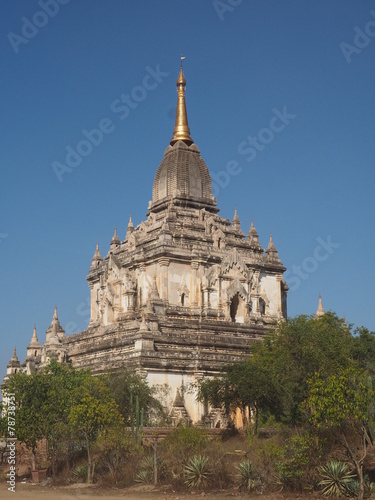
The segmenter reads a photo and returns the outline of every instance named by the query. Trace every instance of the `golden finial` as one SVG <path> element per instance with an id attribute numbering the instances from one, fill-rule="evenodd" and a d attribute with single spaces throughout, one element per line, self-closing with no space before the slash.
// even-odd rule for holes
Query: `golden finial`
<path id="1" fill-rule="evenodd" d="M 181 56 L 181 65 L 180 70 L 176 84 L 177 88 L 178 95 L 175 126 L 172 139 L 170 143 L 172 146 L 179 140 L 183 141 L 189 145 L 194 142 L 191 137 L 189 128 L 188 123 L 186 107 L 185 99 L 186 81 L 183 71 L 182 62 L 185 58 L 184 56 Z"/>

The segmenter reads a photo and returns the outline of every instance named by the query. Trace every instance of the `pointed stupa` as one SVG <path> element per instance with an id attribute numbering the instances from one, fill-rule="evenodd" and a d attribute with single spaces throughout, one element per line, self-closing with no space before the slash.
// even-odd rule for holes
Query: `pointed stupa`
<path id="1" fill-rule="evenodd" d="M 343 317 L 342 325 L 345 330 L 349 330 L 348 329 L 346 321 L 345 314 Z"/>
<path id="2" fill-rule="evenodd" d="M 179 388 L 177 388 L 176 391 L 175 400 L 174 398 L 173 405 L 175 407 L 184 407 L 184 401 L 183 399 Z"/>
<path id="3" fill-rule="evenodd" d="M 150 314 L 154 313 L 154 310 L 151 301 L 151 292 L 150 290 L 147 296 L 147 299 L 145 311 L 146 313 Z"/>
<path id="4" fill-rule="evenodd" d="M 241 228 L 240 221 L 237 211 L 237 207 L 235 207 L 235 211 L 234 216 L 232 222 L 232 229 L 234 229 L 236 231 L 242 232 Z"/>
<path id="5" fill-rule="evenodd" d="M 133 232 L 134 231 L 134 227 L 131 214 L 130 215 L 130 216 L 127 228 L 126 236 L 127 236 Z"/>
<path id="6" fill-rule="evenodd" d="M 249 230 L 247 239 L 249 244 L 252 246 L 257 248 L 258 249 L 262 249 L 262 248 L 259 242 L 259 236 L 254 225 L 253 218 L 251 221 L 251 226 Z"/>
<path id="7" fill-rule="evenodd" d="M 143 311 L 142 310 L 142 314 L 141 321 L 139 331 L 148 331 L 149 329 L 146 322 L 145 312 Z"/>
<path id="8" fill-rule="evenodd" d="M 278 256 L 278 251 L 277 251 L 272 238 L 272 234 L 270 234 L 270 240 L 266 251 L 266 255 L 267 259 L 276 262 L 281 262 Z"/>
<path id="9" fill-rule="evenodd" d="M 40 355 L 41 351 L 41 346 L 38 340 L 36 331 L 36 327 L 34 324 L 34 328 L 32 338 L 28 346 L 27 347 L 27 359 L 34 358 Z"/>
<path id="10" fill-rule="evenodd" d="M 181 64 L 179 75 L 177 81 L 177 103 L 176 120 L 172 139 L 164 153 L 163 159 L 158 168 L 154 177 L 152 200 L 149 206 L 150 212 L 156 213 L 167 209 L 171 199 L 175 199 L 177 205 L 205 210 L 211 213 L 216 213 L 220 210 L 216 207 L 216 200 L 212 194 L 212 182 L 208 168 L 201 155 L 198 147 L 191 138 L 188 123 L 185 98 L 186 81 Z"/>
<path id="11" fill-rule="evenodd" d="M 28 349 L 36 348 L 40 348 L 41 347 L 37 337 L 36 328 L 35 324 L 34 327 L 32 338 L 27 348 Z"/>
<path id="12" fill-rule="evenodd" d="M 51 341 L 55 341 L 55 336 L 58 340 L 62 340 L 62 339 L 64 335 L 65 331 L 62 327 L 59 321 L 57 313 L 57 307 L 55 306 L 54 312 L 51 324 L 47 330 L 46 331 L 46 342 L 48 343 Z"/>
<path id="13" fill-rule="evenodd" d="M 175 426 L 182 423 L 189 425 L 191 421 L 190 417 L 186 409 L 183 396 L 182 396 L 179 388 L 177 388 L 175 397 L 169 415 L 172 421 L 172 425 Z"/>
<path id="14" fill-rule="evenodd" d="M 325 313 L 325 311 L 322 302 L 321 294 L 319 292 L 319 299 L 318 308 L 316 312 L 316 317 L 320 317 L 324 315 Z"/>
<path id="15" fill-rule="evenodd" d="M 99 250 L 99 246 L 97 241 L 95 252 L 91 261 L 91 267 L 97 267 L 103 260 Z"/>
<path id="16" fill-rule="evenodd" d="M 14 351 L 12 356 L 7 366 L 7 375 L 11 375 L 17 372 L 18 371 L 20 371 L 21 365 L 16 352 L 16 347 L 14 347 Z"/>
<path id="17" fill-rule="evenodd" d="M 20 364 L 16 351 L 16 347 L 14 347 L 14 350 L 11 358 L 8 364 L 8 366 L 20 366 Z"/>
<path id="18" fill-rule="evenodd" d="M 181 65 L 179 74 L 176 83 L 178 96 L 177 105 L 175 126 L 174 128 L 173 137 L 170 143 L 172 146 L 179 140 L 183 141 L 190 146 L 194 142 L 190 135 L 190 130 L 188 124 L 187 112 L 185 100 L 186 80 L 183 72 L 182 61 L 181 57 Z"/>
<path id="19" fill-rule="evenodd" d="M 116 247 L 119 245 L 120 245 L 120 240 L 117 233 L 117 228 L 115 225 L 115 229 L 114 234 L 110 243 L 110 246 L 111 248 Z"/>

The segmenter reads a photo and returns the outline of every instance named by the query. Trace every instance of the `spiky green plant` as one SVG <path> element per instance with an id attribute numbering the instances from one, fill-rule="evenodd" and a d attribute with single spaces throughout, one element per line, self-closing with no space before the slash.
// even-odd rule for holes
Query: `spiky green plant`
<path id="1" fill-rule="evenodd" d="M 147 484 L 152 483 L 154 479 L 154 455 L 149 455 L 144 458 L 141 463 L 141 469 L 136 476 L 135 479 L 136 482 Z M 157 469 L 159 478 L 164 478 L 166 475 L 166 467 L 164 462 L 157 456 Z"/>
<path id="2" fill-rule="evenodd" d="M 247 460 L 240 463 L 236 468 L 239 473 L 239 488 L 245 490 L 249 492 L 256 490 L 262 486 L 262 481 L 260 477 L 256 472 L 252 463 L 248 460 Z"/>
<path id="3" fill-rule="evenodd" d="M 375 483 L 371 482 L 368 477 L 367 474 L 364 478 L 364 488 L 365 498 L 375 498 Z M 348 487 L 349 496 L 354 498 L 359 496 L 357 495 L 359 495 L 360 484 L 357 478 L 356 480 L 351 481 Z"/>
<path id="4" fill-rule="evenodd" d="M 152 476 L 153 478 L 151 471 L 146 469 L 143 469 L 139 471 L 135 477 L 135 481 L 138 483 L 146 484 L 150 484 L 152 481 Z"/>
<path id="5" fill-rule="evenodd" d="M 151 456 L 147 456 L 142 460 L 141 465 L 141 469 L 138 473 L 135 478 L 135 481 L 139 483 L 148 484 L 152 482 L 154 471 L 154 461 L 153 456 L 149 455 Z"/>
<path id="6" fill-rule="evenodd" d="M 348 464 L 344 462 L 334 460 L 319 468 L 322 480 L 319 482 L 323 495 L 340 497 L 341 496 L 348 496 L 352 482 L 356 478 L 355 474 L 352 474 Z"/>
<path id="7" fill-rule="evenodd" d="M 87 464 L 85 464 L 83 465 L 74 467 L 72 470 L 71 474 L 74 481 L 79 482 L 85 482 L 87 478 Z"/>
<path id="8" fill-rule="evenodd" d="M 209 481 L 210 471 L 207 457 L 199 455 L 196 455 L 189 459 L 188 463 L 184 467 L 184 474 L 186 478 L 185 483 L 189 488 L 203 488 L 207 485 Z"/>

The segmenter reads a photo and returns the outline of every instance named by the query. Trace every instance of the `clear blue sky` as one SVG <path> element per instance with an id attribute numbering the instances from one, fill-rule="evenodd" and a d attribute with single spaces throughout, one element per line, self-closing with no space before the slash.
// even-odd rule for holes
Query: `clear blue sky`
<path id="1" fill-rule="evenodd" d="M 271 231 L 292 288 L 288 300 L 289 316 L 315 313 L 320 291 L 325 308 L 346 316 L 347 322 L 375 330 L 374 281 L 374 228 L 375 6 L 372 1 L 318 0 L 312 2 L 268 0 L 166 0 L 162 1 L 78 0 L 55 2 L 27 0 L 0 1 L 1 78 L 0 317 L 0 371 L 2 377 L 15 345 L 22 363 L 35 323 L 42 343 L 56 303 L 60 320 L 67 333 L 84 329 L 89 321 L 87 302 L 90 293 L 85 279 L 97 240 L 103 256 L 107 253 L 115 225 L 123 240 L 130 212 L 136 225 L 145 218 L 154 175 L 173 133 L 176 98 L 175 84 L 182 52 L 186 57 L 187 101 L 190 130 L 213 176 L 222 183 L 215 188 L 221 215 L 232 220 L 235 205 L 246 235 L 253 217 L 262 245 L 266 248 Z M 100 124 L 108 133 L 72 171 L 63 173 L 60 183 L 52 162 L 65 163 L 67 145 L 75 149 L 85 137 L 82 131 L 97 128 Z M 237 175 L 223 174 L 231 161 Z M 128 108 L 118 100 L 129 94 L 131 98 Z M 145 78 L 151 72 L 159 71 L 156 78 Z"/>

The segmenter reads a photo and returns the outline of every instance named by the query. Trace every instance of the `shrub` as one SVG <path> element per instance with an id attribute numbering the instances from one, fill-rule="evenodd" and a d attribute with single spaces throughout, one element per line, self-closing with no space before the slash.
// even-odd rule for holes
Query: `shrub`
<path id="1" fill-rule="evenodd" d="M 333 460 L 324 465 L 319 468 L 322 480 L 319 482 L 323 495 L 340 497 L 341 496 L 351 496 L 351 489 L 355 489 L 353 482 L 356 476 L 352 474 L 347 463 L 335 460 Z"/>
<path id="2" fill-rule="evenodd" d="M 365 498 L 375 498 L 375 483 L 371 482 L 368 477 L 369 476 L 365 476 L 364 479 L 364 485 L 365 489 L 364 494 Z M 358 479 L 354 479 L 356 480 L 353 480 L 349 483 L 347 488 L 349 493 L 349 496 L 354 498 L 359 496 L 360 483 L 359 483 Z"/>
<path id="3" fill-rule="evenodd" d="M 74 481 L 77 482 L 85 482 L 87 478 L 87 464 L 85 464 L 83 465 L 74 467 L 72 470 L 71 475 Z"/>
<path id="4" fill-rule="evenodd" d="M 210 471 L 208 464 L 208 458 L 204 456 L 198 455 L 194 455 L 188 462 L 184 467 L 184 471 L 186 479 L 185 484 L 190 488 L 203 488 L 207 485 L 209 481 Z"/>
<path id="5" fill-rule="evenodd" d="M 181 425 L 177 427 L 172 433 L 168 435 L 162 444 L 162 448 L 171 456 L 173 456 L 175 462 L 180 462 L 184 464 L 194 455 L 202 454 L 207 445 L 207 439 L 204 430 L 198 428 Z"/>
<path id="6" fill-rule="evenodd" d="M 125 432 L 123 428 L 117 427 L 101 433 L 100 434 L 95 444 L 94 453 L 99 465 L 110 472 L 112 479 L 116 481 L 122 476 L 122 467 L 126 461 L 127 463 L 130 457 L 140 453 L 140 450 L 137 446 L 129 433 Z"/>
<path id="7" fill-rule="evenodd" d="M 252 463 L 248 460 L 247 460 L 240 463 L 236 468 L 239 473 L 240 478 L 239 481 L 239 488 L 246 491 L 251 492 L 260 489 L 263 483 L 259 474 L 257 474 Z"/>
<path id="8" fill-rule="evenodd" d="M 148 455 L 142 460 L 141 465 L 141 469 L 135 477 L 135 481 L 140 483 L 149 484 L 154 481 L 154 455 Z M 157 459 L 157 471 L 158 481 L 164 478 L 166 474 L 165 465 L 159 457 Z"/>
<path id="9" fill-rule="evenodd" d="M 139 471 L 135 478 L 135 480 L 137 483 L 148 484 L 152 483 L 153 477 L 153 471 L 152 471 L 148 469 L 143 469 Z"/>
<path id="10" fill-rule="evenodd" d="M 286 489 L 291 490 L 296 490 L 313 489 L 314 483 L 314 474 L 315 468 L 321 456 L 321 448 L 319 442 L 312 436 L 306 435 L 304 436 L 293 436 L 286 440 L 284 444 L 279 448 L 275 462 L 276 476 L 276 482 Z"/>

